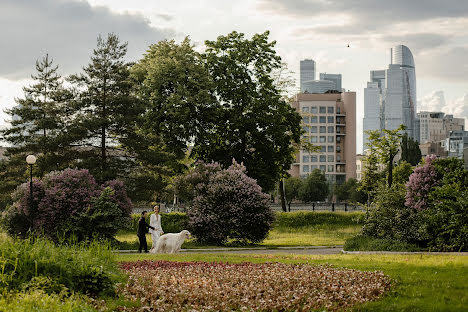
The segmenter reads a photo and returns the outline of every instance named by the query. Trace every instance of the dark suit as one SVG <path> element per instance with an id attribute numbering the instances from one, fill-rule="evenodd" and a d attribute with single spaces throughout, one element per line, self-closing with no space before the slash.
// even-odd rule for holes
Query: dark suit
<path id="1" fill-rule="evenodd" d="M 144 252 L 148 252 L 147 247 L 146 234 L 148 230 L 148 228 L 154 229 L 155 228 L 146 223 L 145 217 L 142 216 L 139 220 L 138 225 L 138 230 L 137 234 L 139 239 L 139 252 L 141 252 L 143 248 L 146 251 Z"/>

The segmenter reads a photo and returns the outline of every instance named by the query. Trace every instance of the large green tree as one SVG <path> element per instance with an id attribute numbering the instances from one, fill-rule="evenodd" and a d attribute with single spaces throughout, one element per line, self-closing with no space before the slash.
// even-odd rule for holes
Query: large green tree
<path id="1" fill-rule="evenodd" d="M 303 182 L 300 178 L 294 177 L 288 177 L 284 182 L 284 187 L 285 199 L 287 203 L 288 207 L 288 210 L 291 211 L 291 204 L 293 200 L 298 199 L 300 198 L 301 190 L 303 186 Z"/>
<path id="2" fill-rule="evenodd" d="M 324 173 L 318 169 L 314 169 L 311 174 L 310 173 L 304 181 L 300 194 L 301 200 L 305 202 L 322 201 L 328 196 L 329 192 L 329 186 Z"/>
<path id="3" fill-rule="evenodd" d="M 396 129 L 392 130 L 387 129 L 366 131 L 369 136 L 369 140 L 368 147 L 370 147 L 371 153 L 375 153 L 380 164 L 387 166 L 387 183 L 390 188 L 392 184 L 393 174 L 394 160 L 400 148 L 400 144 L 402 136 L 402 132 L 406 128 L 402 125 Z"/>
<path id="4" fill-rule="evenodd" d="M 401 142 L 401 161 L 405 161 L 414 166 L 418 165 L 421 160 L 422 156 L 418 141 L 414 140 L 411 136 L 410 138 L 406 132 L 402 135 Z"/>
<path id="5" fill-rule="evenodd" d="M 246 39 L 242 33 L 233 32 L 225 36 L 219 36 L 216 41 L 205 41 L 206 49 L 203 55 L 209 74 L 213 78 L 215 86 L 215 94 L 219 102 L 217 113 L 218 121 L 210 131 L 210 135 L 206 135 L 204 140 L 194 146 L 194 153 L 197 157 L 207 161 L 216 161 L 227 167 L 231 164 L 233 159 L 246 165 L 248 175 L 255 178 L 265 192 L 272 190 L 277 182 L 284 176 L 294 160 L 294 148 L 293 143 L 299 144 L 302 130 L 300 126 L 301 117 L 289 104 L 282 95 L 282 90 L 275 80 L 275 75 L 282 66 L 281 59 L 274 49 L 276 42 L 268 39 L 269 31 L 261 34 L 256 34 L 250 39 Z"/>
<path id="6" fill-rule="evenodd" d="M 83 73 L 71 76 L 70 80 L 75 88 L 76 98 L 73 104 L 75 118 L 69 128 L 70 133 L 74 135 L 75 145 L 79 148 L 75 149 L 80 155 L 81 161 L 80 166 L 89 169 L 98 181 L 110 180 L 121 175 L 126 175 L 128 171 L 127 156 L 123 149 L 119 149 L 120 141 L 127 137 L 138 111 L 137 103 L 131 95 L 131 89 L 132 85 L 129 79 L 130 70 L 130 64 L 124 60 L 127 50 L 127 43 L 121 43 L 117 35 L 110 33 L 105 39 L 99 36 L 97 40 L 97 46 L 94 50 L 89 64 L 83 68 Z"/>

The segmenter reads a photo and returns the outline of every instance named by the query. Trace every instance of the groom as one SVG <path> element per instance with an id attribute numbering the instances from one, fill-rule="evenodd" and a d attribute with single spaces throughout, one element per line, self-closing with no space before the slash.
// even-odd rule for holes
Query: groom
<path id="1" fill-rule="evenodd" d="M 143 248 L 145 251 L 145 253 L 148 253 L 147 243 L 146 238 L 146 234 L 148 230 L 148 228 L 150 228 L 154 230 L 155 228 L 146 223 L 145 216 L 146 218 L 146 211 L 143 211 L 138 223 L 138 230 L 137 235 L 139 239 L 139 253 L 141 253 Z"/>

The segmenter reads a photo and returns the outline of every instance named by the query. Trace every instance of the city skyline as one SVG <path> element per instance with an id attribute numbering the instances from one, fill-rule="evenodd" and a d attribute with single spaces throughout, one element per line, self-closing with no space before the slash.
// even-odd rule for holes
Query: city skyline
<path id="1" fill-rule="evenodd" d="M 371 5 L 366 1 L 357 1 L 352 5 L 334 0 L 325 3 L 318 1 L 288 1 L 272 0 L 250 1 L 243 0 L 235 3 L 200 1 L 188 2 L 160 1 L 156 3 L 138 0 L 132 2 L 113 0 L 68 1 L 62 0 L 15 1 L 7 0 L 0 3 L 0 16 L 5 23 L 5 31 L 0 34 L 0 41 L 8 43 L 0 53 L 0 125 L 5 126 L 3 109 L 14 106 L 14 97 L 22 97 L 21 88 L 29 84 L 35 61 L 48 53 L 60 67 L 60 72 L 65 76 L 78 72 L 88 63 L 98 35 L 114 31 L 125 41 L 129 41 L 129 60 L 138 60 L 149 45 L 165 38 L 179 41 L 188 35 L 198 50 L 202 48 L 204 40 L 211 40 L 235 30 L 249 36 L 267 30 L 271 30 L 270 40 L 276 40 L 278 53 L 293 72 L 299 90 L 299 60 L 312 58 L 317 62 L 316 73 L 342 73 L 342 86 L 357 93 L 357 151 L 362 149 L 362 126 L 364 90 L 370 70 L 389 63 L 388 49 L 395 45 L 404 44 L 413 52 L 417 69 L 418 110 L 442 111 L 457 117 L 468 118 L 468 67 L 466 57 L 468 50 L 468 4 L 460 1 L 449 1 L 442 3 L 432 3 L 422 6 L 404 1 L 396 1 Z"/>

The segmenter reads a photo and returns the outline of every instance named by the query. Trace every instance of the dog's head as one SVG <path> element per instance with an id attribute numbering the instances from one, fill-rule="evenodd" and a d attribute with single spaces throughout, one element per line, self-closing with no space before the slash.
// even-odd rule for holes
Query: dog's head
<path id="1" fill-rule="evenodd" d="M 185 234 L 186 239 L 187 239 L 191 238 L 191 234 L 188 230 L 184 230 L 181 232 L 184 236 Z"/>

